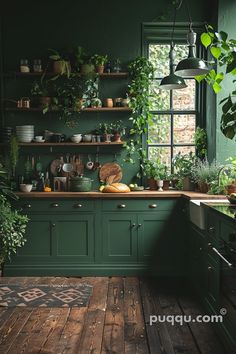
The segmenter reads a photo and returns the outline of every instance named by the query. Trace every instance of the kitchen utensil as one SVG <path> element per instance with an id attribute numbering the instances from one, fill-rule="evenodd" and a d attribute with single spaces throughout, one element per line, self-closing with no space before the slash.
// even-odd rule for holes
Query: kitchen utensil
<path id="1" fill-rule="evenodd" d="M 36 164 L 35 168 L 37 172 L 41 172 L 43 169 L 43 168 L 42 164 L 40 160 L 40 156 L 38 156 L 38 160 Z"/>
<path id="2" fill-rule="evenodd" d="M 56 159 L 52 161 L 50 165 L 50 171 L 53 176 L 58 176 L 58 171 L 61 165 L 62 168 L 62 163 L 61 159 Z M 64 161 L 63 162 L 64 164 Z"/>
<path id="3" fill-rule="evenodd" d="M 51 142 L 58 143 L 64 142 L 66 137 L 66 135 L 64 134 L 58 133 L 54 133 L 51 137 L 51 139 L 50 137 Z"/>
<path id="4" fill-rule="evenodd" d="M 94 166 L 94 162 L 91 160 L 91 156 L 89 154 L 88 157 L 88 162 L 86 163 L 86 167 L 88 170 L 92 170 Z"/>
<path id="5" fill-rule="evenodd" d="M 95 158 L 94 167 L 93 165 L 93 170 L 97 170 L 97 169 L 101 168 L 101 165 L 99 161 L 99 148 L 97 148 L 97 152 Z"/>
<path id="6" fill-rule="evenodd" d="M 28 156 L 24 166 L 25 170 L 25 174 L 28 175 L 30 174 L 32 170 L 32 166 L 30 160 L 30 156 Z"/>
<path id="7" fill-rule="evenodd" d="M 76 166 L 75 170 L 77 175 L 80 175 L 84 173 L 84 165 L 83 163 L 80 155 L 79 154 L 77 158 L 76 156 L 75 163 Z"/>
<path id="8" fill-rule="evenodd" d="M 73 171 L 73 164 L 69 162 L 70 155 L 68 153 L 66 156 L 66 163 L 63 164 L 62 169 L 63 171 L 69 173 Z"/>
<path id="9" fill-rule="evenodd" d="M 71 177 L 70 180 L 70 190 L 76 192 L 87 192 L 91 191 L 92 187 L 92 179 L 85 177 L 81 176 L 77 176 L 75 177 Z"/>
<path id="10" fill-rule="evenodd" d="M 118 163 L 113 162 L 111 163 L 106 163 L 103 165 L 102 166 L 99 172 L 99 176 L 100 180 L 106 182 L 107 180 L 110 176 L 114 176 L 113 179 L 112 183 L 116 183 L 121 181 L 122 177 L 122 169 Z"/>

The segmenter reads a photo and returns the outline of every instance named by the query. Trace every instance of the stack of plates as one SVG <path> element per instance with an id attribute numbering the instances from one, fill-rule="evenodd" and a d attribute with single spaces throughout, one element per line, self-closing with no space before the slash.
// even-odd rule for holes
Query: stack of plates
<path id="1" fill-rule="evenodd" d="M 25 125 L 21 126 L 16 126 L 16 134 L 19 142 L 26 143 L 28 143 L 32 141 L 34 137 L 34 126 L 32 125 Z"/>
<path id="2" fill-rule="evenodd" d="M 5 143 L 9 143 L 10 141 L 11 136 L 13 132 L 13 128 L 11 127 L 4 127 L 0 129 L 0 142 Z"/>

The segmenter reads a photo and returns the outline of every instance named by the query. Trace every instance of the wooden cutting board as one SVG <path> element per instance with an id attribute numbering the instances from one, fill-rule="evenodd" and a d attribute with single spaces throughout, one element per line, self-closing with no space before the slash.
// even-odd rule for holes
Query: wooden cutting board
<path id="1" fill-rule="evenodd" d="M 119 164 L 118 164 L 114 162 L 110 163 L 106 163 L 103 165 L 102 166 L 99 172 L 99 176 L 100 180 L 108 183 L 109 184 L 113 183 L 117 183 L 121 181 L 123 175 L 122 173 L 122 169 Z"/>

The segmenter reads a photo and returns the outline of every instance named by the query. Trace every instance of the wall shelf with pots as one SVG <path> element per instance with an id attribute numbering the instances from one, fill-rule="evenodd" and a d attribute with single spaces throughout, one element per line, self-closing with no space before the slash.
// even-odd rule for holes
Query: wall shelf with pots
<path id="1" fill-rule="evenodd" d="M 115 142 L 88 142 L 74 143 L 70 142 L 54 143 L 49 142 L 39 143 L 35 142 L 29 143 L 19 143 L 19 146 L 30 147 L 37 146 L 43 147 L 47 146 L 51 147 L 61 146 L 65 147 L 66 146 L 79 146 L 77 147 L 86 146 L 116 146 L 116 145 L 120 146 L 124 145 L 125 142 L 123 141 L 117 142 L 113 141 Z M 5 143 L 0 143 L 0 146 L 6 146 L 9 144 Z"/>
<path id="2" fill-rule="evenodd" d="M 10 73 L 6 73 L 5 72 L 4 77 L 13 78 L 34 78 L 41 77 L 43 74 L 43 72 L 31 72 L 27 73 L 17 72 L 14 72 Z M 120 79 L 129 77 L 128 76 L 128 72 L 111 72 L 113 73 L 108 73 L 96 74 L 101 78 L 115 78 Z M 52 77 L 56 75 L 56 74 L 52 72 L 49 72 L 44 75 L 47 77 Z M 80 75 L 78 72 L 78 77 L 80 77 Z"/>
<path id="3" fill-rule="evenodd" d="M 114 107 L 110 108 L 106 107 L 100 107 L 96 108 L 85 108 L 78 112 L 131 112 L 132 110 L 131 108 L 127 107 Z M 42 112 L 42 108 L 37 107 L 27 108 L 8 107 L 5 108 L 6 111 L 15 112 L 38 112 Z M 50 110 L 50 112 L 58 112 L 58 110 Z"/>

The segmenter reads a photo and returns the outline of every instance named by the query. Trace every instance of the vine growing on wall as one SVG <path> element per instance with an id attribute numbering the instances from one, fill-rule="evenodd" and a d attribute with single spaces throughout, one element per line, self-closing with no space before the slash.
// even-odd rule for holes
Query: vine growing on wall
<path id="1" fill-rule="evenodd" d="M 128 68 L 130 73 L 131 81 L 128 88 L 128 95 L 130 102 L 129 104 L 132 109 L 132 116 L 129 118 L 132 122 L 132 126 L 130 132 L 130 140 L 126 144 L 127 154 L 126 161 L 134 163 L 133 155 L 138 156 L 141 166 L 143 160 L 146 155 L 145 151 L 143 149 L 142 144 L 143 134 L 146 134 L 148 126 L 152 124 L 151 104 L 149 92 L 149 88 L 151 80 L 154 75 L 154 68 L 151 62 L 147 58 L 143 57 L 138 57 L 133 61 L 129 64 Z"/>

